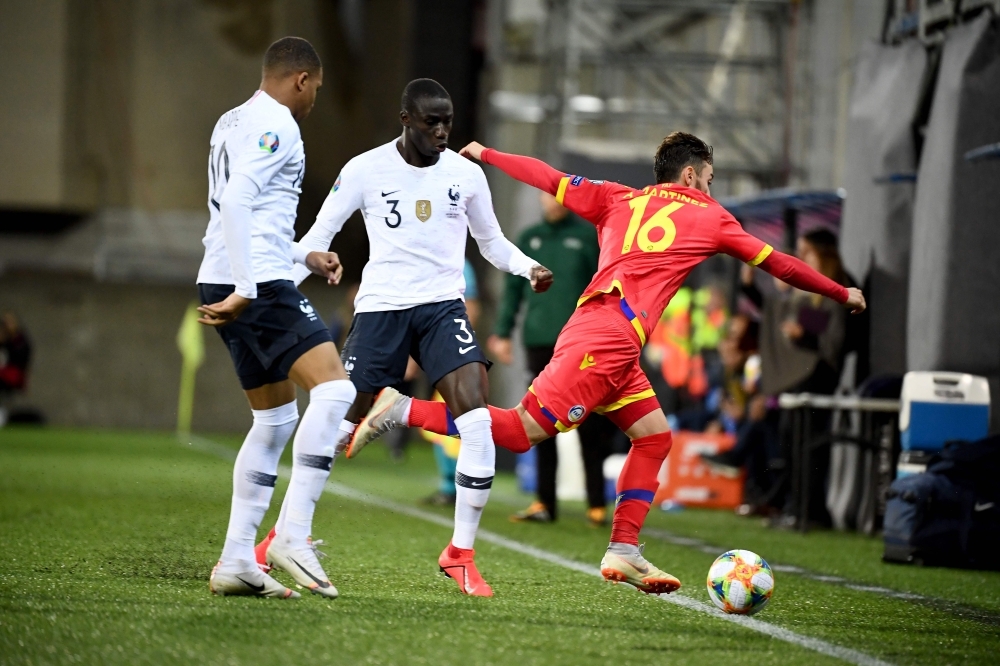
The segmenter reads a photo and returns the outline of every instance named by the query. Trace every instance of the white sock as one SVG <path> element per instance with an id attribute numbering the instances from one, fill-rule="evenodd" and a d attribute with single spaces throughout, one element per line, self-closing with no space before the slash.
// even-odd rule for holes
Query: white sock
<path id="1" fill-rule="evenodd" d="M 304 541 L 311 535 L 314 510 L 330 473 L 335 458 L 345 446 L 350 434 L 345 435 L 342 426 L 346 414 L 356 397 L 356 389 L 349 380 L 337 380 L 317 385 L 310 392 L 310 403 L 303 416 L 293 443 L 293 472 L 275 533 L 296 541 Z"/>
<path id="2" fill-rule="evenodd" d="M 350 439 L 358 425 L 344 419 L 339 426 L 334 447 L 334 462 L 339 455 L 345 450 Z M 289 495 L 287 491 L 275 527 L 275 534 L 284 532 L 285 524 L 289 503 L 288 501 Z"/>
<path id="3" fill-rule="evenodd" d="M 462 441 L 456 468 L 456 498 L 455 521 L 452 543 L 456 548 L 469 549 L 473 547 L 482 512 L 487 502 L 495 473 L 495 447 L 492 436 L 491 417 L 488 408 L 478 408 L 454 419 Z"/>
<path id="4" fill-rule="evenodd" d="M 237 573 L 255 567 L 254 543 L 260 523 L 269 505 L 274 489 L 280 456 L 298 421 L 297 403 L 292 402 L 276 408 L 267 410 L 253 410 L 253 425 L 246 437 L 235 462 L 233 477 L 233 492 L 230 519 L 220 565 L 220 572 Z"/>

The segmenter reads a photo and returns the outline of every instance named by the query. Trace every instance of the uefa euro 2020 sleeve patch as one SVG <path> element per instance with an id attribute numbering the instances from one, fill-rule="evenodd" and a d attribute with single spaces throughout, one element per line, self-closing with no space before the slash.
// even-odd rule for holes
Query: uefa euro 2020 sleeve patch
<path id="1" fill-rule="evenodd" d="M 266 132 L 259 138 L 259 145 L 260 149 L 272 154 L 276 152 L 279 146 L 279 139 L 278 135 L 272 132 Z"/>
<path id="2" fill-rule="evenodd" d="M 332 188 L 332 192 L 337 192 L 340 187 L 342 180 L 342 174 L 340 174 L 335 181 L 335 182 Z"/>

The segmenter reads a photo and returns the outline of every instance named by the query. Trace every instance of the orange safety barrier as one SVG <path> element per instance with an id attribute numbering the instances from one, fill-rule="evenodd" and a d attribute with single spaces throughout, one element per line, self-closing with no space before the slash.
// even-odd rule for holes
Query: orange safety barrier
<path id="1" fill-rule="evenodd" d="M 736 442 L 734 435 L 680 431 L 673 433 L 673 446 L 660 472 L 660 485 L 654 499 L 654 506 L 659 506 L 663 501 L 671 500 L 686 506 L 717 508 L 735 508 L 742 503 L 745 473 L 742 469 L 735 479 L 714 472 L 699 459 L 700 454 L 715 454 L 732 448 Z"/>

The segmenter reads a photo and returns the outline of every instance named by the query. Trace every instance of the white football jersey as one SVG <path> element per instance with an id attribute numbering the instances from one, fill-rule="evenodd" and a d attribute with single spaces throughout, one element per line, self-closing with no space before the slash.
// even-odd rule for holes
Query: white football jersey
<path id="1" fill-rule="evenodd" d="M 223 115 L 216 124 L 211 139 L 208 173 L 210 222 L 204 239 L 205 254 L 197 279 L 197 283 L 234 284 L 222 228 L 219 203 L 231 175 L 242 174 L 253 180 L 260 190 L 252 205 L 251 254 L 254 281 L 258 283 L 281 279 L 291 280 L 293 263 L 291 245 L 294 239 L 294 225 L 302 181 L 305 171 L 305 155 L 299 127 L 289 109 L 259 89 L 247 102 Z"/>
<path id="2" fill-rule="evenodd" d="M 469 230 L 486 258 L 499 269 L 528 278 L 535 263 L 504 237 L 494 212 L 488 183 L 480 166 L 450 150 L 446 150 L 435 165 L 422 168 L 412 166 L 403 159 L 393 141 L 353 158 L 346 164 L 318 214 L 316 222 L 299 244 L 311 250 L 326 251 L 333 237 L 356 210 L 362 211 L 370 243 L 370 256 L 355 303 L 355 312 L 397 310 L 419 305 L 463 298 L 465 283 L 463 272 L 467 234 Z M 295 282 L 301 282 L 310 272 L 303 266 L 295 266 Z M 340 257 L 345 262 L 353 261 L 351 257 Z"/>

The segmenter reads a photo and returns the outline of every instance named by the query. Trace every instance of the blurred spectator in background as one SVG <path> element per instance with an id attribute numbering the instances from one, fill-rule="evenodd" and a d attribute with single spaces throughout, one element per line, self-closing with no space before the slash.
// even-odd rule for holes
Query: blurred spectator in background
<path id="1" fill-rule="evenodd" d="M 722 408 L 723 388 L 725 371 L 719 349 L 729 318 L 725 295 L 717 285 L 712 285 L 696 289 L 682 287 L 667 306 L 643 351 L 641 361 L 665 413 L 674 417 L 673 428 L 702 432 L 716 417 Z"/>
<path id="2" fill-rule="evenodd" d="M 833 394 L 838 387 L 847 346 L 847 311 L 831 301 L 824 301 L 775 281 L 776 293 L 766 296 L 755 286 L 753 268 L 744 265 L 742 276 L 743 293 L 761 310 L 760 334 L 761 392 L 772 400 L 770 407 L 775 408 L 774 397 L 783 392 Z M 856 286 L 843 268 L 838 249 L 837 236 L 821 228 L 798 238 L 796 255 L 815 270 L 845 286 Z M 825 507 L 825 485 L 829 464 L 829 455 L 812 455 L 810 521 L 829 525 L 830 519 Z M 746 442 L 748 449 L 719 462 L 741 464 L 752 458 L 757 460 L 777 455 L 766 436 Z M 772 473 L 787 467 L 789 430 L 783 422 L 780 426 L 782 444 L 780 457 L 771 459 L 766 465 Z M 810 421 L 814 437 L 829 428 L 829 411 L 813 410 Z M 769 501 L 777 505 L 783 503 L 782 493 L 773 493 Z"/>
<path id="3" fill-rule="evenodd" d="M 31 343 L 14 312 L 5 312 L 0 318 L 0 426 L 5 425 L 8 418 L 9 404 L 14 395 L 24 391 L 27 385 L 28 375 L 31 358 Z"/>
<path id="4" fill-rule="evenodd" d="M 424 503 L 434 506 L 454 506 L 456 498 L 455 476 L 461 439 L 454 437 L 450 437 L 422 430 L 419 431 L 424 439 L 432 443 L 439 477 L 438 489 L 431 495 L 424 499 Z M 464 269 L 464 275 L 466 287 L 464 294 L 466 309 L 472 328 L 476 328 L 481 311 L 478 281 L 472 264 L 466 259 Z M 417 377 L 420 371 L 414 360 L 410 357 L 405 380 L 410 383 Z M 441 395 L 435 391 L 432 400 L 443 401 Z M 407 429 L 400 428 L 392 432 L 406 433 Z M 412 393 L 410 390 L 403 393 Z"/>
<path id="5" fill-rule="evenodd" d="M 551 361 L 557 336 L 574 311 L 579 298 L 597 270 L 599 250 L 595 228 L 572 214 L 544 191 L 540 196 L 543 214 L 541 222 L 524 230 L 519 236 L 518 247 L 552 270 L 556 278 L 551 289 L 537 295 L 524 280 L 508 276 L 494 334 L 488 340 L 489 350 L 501 363 L 512 363 L 511 333 L 523 304 L 525 310 L 522 326 L 522 339 L 527 355 L 528 367 L 534 378 Z M 603 461 L 609 455 L 616 428 L 604 417 L 593 415 L 578 428 L 584 464 L 588 504 L 588 520 L 596 526 L 607 523 Z M 536 444 L 537 478 L 537 501 L 510 518 L 517 521 L 551 522 L 557 519 L 556 480 L 558 457 L 555 438 Z"/>
<path id="6" fill-rule="evenodd" d="M 743 515 L 772 514 L 768 500 L 777 480 L 769 461 L 781 458 L 777 426 L 778 411 L 768 412 L 767 397 L 760 391 L 761 359 L 758 350 L 758 324 L 744 314 L 737 314 L 731 319 L 726 337 L 720 342 L 719 349 L 725 373 L 725 395 L 723 409 L 719 419 L 724 431 L 736 434 L 736 444 L 732 449 L 716 454 L 703 454 L 700 459 L 716 472 L 735 477 L 744 466 L 747 473 L 744 486 L 743 503 L 737 511 Z"/>

